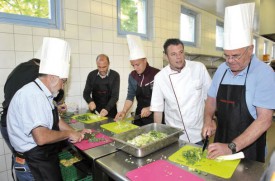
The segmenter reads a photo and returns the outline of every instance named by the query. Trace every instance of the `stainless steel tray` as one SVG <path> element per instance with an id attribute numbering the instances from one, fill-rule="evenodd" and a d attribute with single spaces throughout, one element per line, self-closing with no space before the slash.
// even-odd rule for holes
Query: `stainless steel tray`
<path id="1" fill-rule="evenodd" d="M 136 157 L 143 157 L 149 154 L 169 145 L 177 141 L 180 135 L 184 131 L 181 129 L 162 124 L 152 123 L 126 132 L 119 134 L 117 134 L 112 137 L 115 141 L 115 145 L 117 149 L 124 151 Z M 155 142 L 149 144 L 142 147 L 137 147 L 131 144 L 127 143 L 127 141 L 132 139 L 141 134 L 149 132 L 153 130 L 165 133 L 168 135 L 167 137 L 159 140 Z"/>

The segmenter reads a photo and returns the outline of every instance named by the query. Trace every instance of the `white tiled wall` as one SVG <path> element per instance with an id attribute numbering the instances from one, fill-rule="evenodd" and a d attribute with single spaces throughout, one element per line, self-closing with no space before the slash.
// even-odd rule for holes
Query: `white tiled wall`
<path id="1" fill-rule="evenodd" d="M 132 69 L 128 60 L 128 49 L 125 37 L 118 36 L 116 31 L 117 23 L 117 13 L 116 0 L 64 0 L 64 20 L 65 30 L 46 29 L 42 28 L 0 23 L 0 102 L 3 102 L 3 90 L 4 84 L 8 75 L 16 65 L 32 58 L 41 45 L 43 37 L 46 36 L 62 38 L 69 42 L 72 50 L 70 75 L 66 90 L 66 101 L 68 105 L 75 103 L 79 104 L 81 108 L 86 108 L 87 105 L 82 97 L 82 92 L 84 88 L 86 79 L 88 73 L 96 68 L 95 59 L 98 54 L 103 53 L 107 54 L 110 58 L 111 68 L 119 72 L 121 77 L 120 96 L 118 103 L 118 109 L 121 109 L 126 98 L 128 74 Z M 148 61 L 154 67 L 161 68 L 163 63 L 162 46 L 164 42 L 167 38 L 179 37 L 180 6 L 184 3 L 180 0 L 154 0 L 153 15 L 152 22 L 149 26 L 153 31 L 153 38 L 148 41 L 143 41 L 147 55 Z M 220 56 L 222 52 L 215 50 L 215 24 L 217 17 L 194 7 L 184 4 L 196 11 L 201 13 L 200 19 L 201 23 L 199 31 L 201 36 L 198 43 L 198 47 L 185 47 L 185 50 L 190 53 L 196 53 Z M 10 163 L 11 153 L 1 137 L 0 138 L 0 181 L 11 180 Z"/>

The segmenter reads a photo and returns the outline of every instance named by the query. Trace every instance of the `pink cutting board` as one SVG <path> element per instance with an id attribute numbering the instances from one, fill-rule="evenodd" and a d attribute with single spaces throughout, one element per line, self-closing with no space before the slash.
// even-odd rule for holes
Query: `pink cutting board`
<path id="1" fill-rule="evenodd" d="M 195 175 L 168 162 L 164 160 L 158 160 L 154 162 L 153 162 L 141 167 L 126 173 L 126 177 L 133 181 L 150 181 L 154 180 L 161 181 L 202 181 L 203 179 Z"/>
<path id="2" fill-rule="evenodd" d="M 73 144 L 81 150 L 85 150 L 99 146 L 112 142 L 114 141 L 109 137 L 101 133 L 98 133 L 96 136 L 96 138 L 103 138 L 106 140 L 104 141 L 94 142 L 90 142 L 87 140 L 82 140 L 81 142 Z"/>

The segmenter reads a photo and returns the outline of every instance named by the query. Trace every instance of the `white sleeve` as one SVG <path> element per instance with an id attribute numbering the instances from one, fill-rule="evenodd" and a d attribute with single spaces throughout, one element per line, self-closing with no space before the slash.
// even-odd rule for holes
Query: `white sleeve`
<path id="1" fill-rule="evenodd" d="M 205 66 L 203 66 L 203 73 L 204 71 L 202 79 L 204 80 L 203 83 L 204 81 L 203 86 L 203 96 L 206 101 L 207 97 L 208 90 L 210 87 L 212 80 Z"/>
<path id="2" fill-rule="evenodd" d="M 163 112 L 164 110 L 164 97 L 163 93 L 161 89 L 161 76 L 160 72 L 155 76 L 154 81 L 154 83 L 152 95 L 151 102 L 150 111 L 152 111 Z"/>

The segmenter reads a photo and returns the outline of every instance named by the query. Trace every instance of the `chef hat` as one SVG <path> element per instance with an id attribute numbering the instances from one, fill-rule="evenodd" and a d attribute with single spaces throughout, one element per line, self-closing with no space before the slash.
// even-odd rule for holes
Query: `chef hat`
<path id="1" fill-rule="evenodd" d="M 228 7 L 225 8 L 224 30 L 224 47 L 222 47 L 226 50 L 230 50 L 237 49 L 252 45 L 253 43 L 253 36 L 252 32 L 253 24 L 254 13 L 255 3 L 246 3 Z"/>
<path id="2" fill-rule="evenodd" d="M 127 35 L 127 40 L 130 54 L 129 56 L 129 60 L 135 60 L 139 59 L 144 58 L 146 57 L 143 47 L 142 42 L 140 37 L 135 35 Z"/>
<path id="3" fill-rule="evenodd" d="M 70 49 L 69 44 L 65 41 L 57 38 L 53 38 L 45 37 L 43 40 L 43 42 L 41 54 L 41 61 L 39 71 L 39 73 L 54 75 L 58 76 L 60 78 L 68 78 L 69 71 L 70 65 Z"/>

